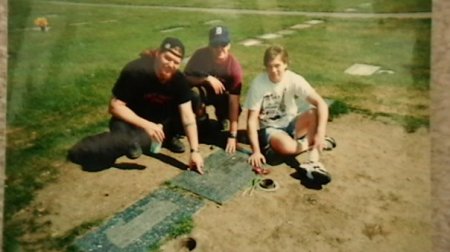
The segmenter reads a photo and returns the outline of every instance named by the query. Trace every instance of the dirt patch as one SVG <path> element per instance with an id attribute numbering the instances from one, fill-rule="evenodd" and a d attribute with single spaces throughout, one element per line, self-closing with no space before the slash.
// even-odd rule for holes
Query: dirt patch
<path id="1" fill-rule="evenodd" d="M 430 186 L 430 147 L 428 130 L 422 129 L 409 135 L 401 127 L 371 120 L 357 114 L 349 114 L 336 119 L 328 125 L 328 133 L 338 141 L 338 147 L 334 150 L 323 154 L 321 160 L 333 176 L 333 181 L 320 190 L 310 189 L 301 184 L 295 177 L 295 169 L 284 164 L 273 167 L 269 177 L 279 183 L 279 189 L 272 192 L 254 190 L 253 195 L 241 194 L 221 206 L 210 202 L 194 216 L 194 230 L 188 237 L 195 240 L 195 251 L 427 251 L 431 251 Z M 124 158 L 119 161 L 132 164 L 95 173 L 84 172 L 74 164 L 62 164 L 60 178 L 40 191 L 32 205 L 18 214 L 17 219 L 26 219 L 34 215 L 34 222 L 48 225 L 24 236 L 23 241 L 37 243 L 46 237 L 58 237 L 83 223 L 111 217 L 158 188 L 161 184 L 179 174 L 183 170 L 145 156 L 133 161 Z M 180 237 L 161 246 L 163 251 L 186 251 L 186 237 Z M 187 154 L 169 154 L 175 159 L 187 163 Z M 209 146 L 201 145 L 201 151 L 207 155 L 213 151 Z"/>

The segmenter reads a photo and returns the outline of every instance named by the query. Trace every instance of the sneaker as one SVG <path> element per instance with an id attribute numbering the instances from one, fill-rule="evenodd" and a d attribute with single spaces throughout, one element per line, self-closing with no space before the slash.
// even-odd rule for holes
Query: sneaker
<path id="1" fill-rule="evenodd" d="M 141 146 L 136 142 L 132 143 L 132 144 L 127 151 L 126 156 L 130 159 L 135 159 L 139 158 L 142 154 L 143 151 L 142 150 Z"/>
<path id="2" fill-rule="evenodd" d="M 324 146 L 323 150 L 330 151 L 334 149 L 335 147 L 336 149 L 337 144 L 335 139 L 331 137 L 326 136 L 325 139 L 325 148 Z"/>
<path id="3" fill-rule="evenodd" d="M 312 161 L 305 163 L 300 165 L 301 170 L 302 169 L 306 172 L 306 176 L 310 179 L 315 181 L 321 184 L 326 184 L 330 182 L 331 180 L 331 176 L 329 173 L 320 162 L 310 162 Z"/>
<path id="4" fill-rule="evenodd" d="M 164 143 L 164 147 L 165 147 L 171 151 L 175 153 L 181 153 L 185 152 L 185 148 L 184 144 L 180 141 L 180 139 L 174 136 L 175 137 L 172 137 L 166 141 Z"/>

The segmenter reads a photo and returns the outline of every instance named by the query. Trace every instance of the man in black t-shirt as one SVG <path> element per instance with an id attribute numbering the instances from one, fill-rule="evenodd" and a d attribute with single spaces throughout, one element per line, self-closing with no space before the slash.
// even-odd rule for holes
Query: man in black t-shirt
<path id="1" fill-rule="evenodd" d="M 192 94 L 189 86 L 184 76 L 179 70 L 180 65 L 184 55 L 184 45 L 177 38 L 166 38 L 162 43 L 159 49 L 148 52 L 125 66 L 121 72 L 112 90 L 112 96 L 109 106 L 109 111 L 112 116 L 110 123 L 110 132 L 104 136 L 111 142 L 118 146 L 119 141 L 123 148 L 115 148 L 123 150 L 110 153 L 106 160 L 110 162 L 119 156 L 126 155 L 131 158 L 137 158 L 142 152 L 142 148 L 149 149 L 152 142 L 161 143 L 171 151 L 181 153 L 185 151 L 183 145 L 176 135 L 183 127 L 191 148 L 190 155 L 190 167 L 196 169 L 199 173 L 203 174 L 203 159 L 198 150 L 198 138 L 196 122 L 191 103 Z M 77 163 L 82 163 L 83 155 L 76 151 L 71 151 L 68 158 Z M 117 141 L 113 141 L 114 136 Z"/>

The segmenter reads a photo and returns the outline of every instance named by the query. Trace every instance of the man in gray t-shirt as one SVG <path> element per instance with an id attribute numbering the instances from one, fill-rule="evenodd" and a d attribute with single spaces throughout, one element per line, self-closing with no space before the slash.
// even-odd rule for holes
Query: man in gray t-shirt
<path id="1" fill-rule="evenodd" d="M 327 183 L 332 179 L 319 160 L 319 153 L 324 149 L 331 149 L 336 145 L 334 139 L 325 136 L 328 117 L 328 107 L 325 101 L 303 77 L 287 69 L 288 63 L 288 54 L 282 46 L 271 46 L 266 51 L 264 57 L 264 63 L 266 71 L 258 75 L 252 82 L 246 98 L 244 108 L 248 110 L 248 133 L 252 151 L 249 162 L 257 173 L 263 171 L 262 166 L 270 152 L 282 156 L 296 156 L 303 152 L 309 151 L 309 160 L 308 164 L 302 164 L 301 168 L 306 169 L 309 179 L 320 179 L 322 183 Z M 298 101 L 311 104 L 311 108 L 303 113 L 298 112 Z M 258 133 L 258 124 L 261 129 Z"/>

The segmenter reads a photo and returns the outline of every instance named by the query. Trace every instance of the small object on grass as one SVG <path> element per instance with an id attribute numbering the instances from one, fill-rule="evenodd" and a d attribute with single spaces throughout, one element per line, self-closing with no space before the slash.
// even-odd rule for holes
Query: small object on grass
<path id="1" fill-rule="evenodd" d="M 242 195 L 246 195 L 252 196 L 255 189 L 269 192 L 278 190 L 279 186 L 279 184 L 275 181 L 273 179 L 267 178 L 264 179 L 260 178 L 256 178 L 252 180 L 252 183 L 250 187 L 245 190 L 242 194 Z"/>
<path id="2" fill-rule="evenodd" d="M 260 167 L 252 167 L 252 169 L 256 174 L 261 175 L 266 175 L 270 174 L 270 171 L 271 170 L 267 169 Z"/>
<path id="3" fill-rule="evenodd" d="M 34 20 L 34 24 L 40 28 L 42 32 L 43 31 L 47 31 L 48 29 L 48 23 L 49 25 L 47 18 L 43 17 L 39 17 Z"/>

